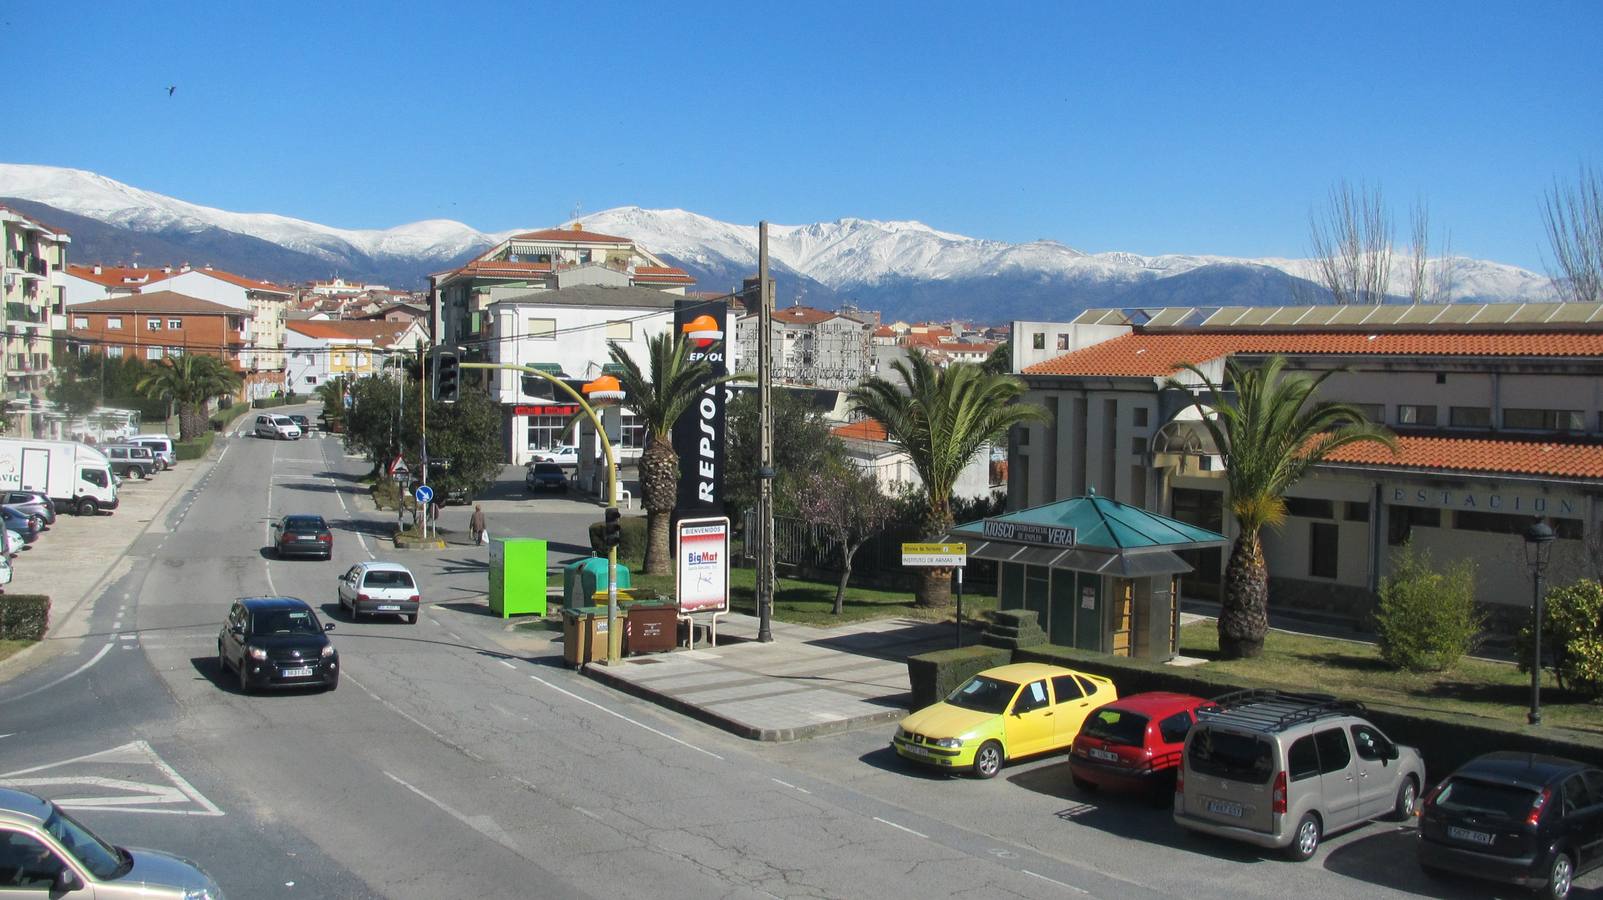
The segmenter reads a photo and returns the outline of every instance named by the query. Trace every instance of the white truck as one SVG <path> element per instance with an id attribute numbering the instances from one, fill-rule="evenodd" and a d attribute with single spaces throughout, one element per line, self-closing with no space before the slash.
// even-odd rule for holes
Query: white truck
<path id="1" fill-rule="evenodd" d="M 42 493 L 52 499 L 60 512 L 72 511 L 80 515 L 96 515 L 102 510 L 113 510 L 118 506 L 117 483 L 107 456 L 96 448 L 80 442 L 10 438 L 0 438 L 0 490 L 21 490 Z"/>

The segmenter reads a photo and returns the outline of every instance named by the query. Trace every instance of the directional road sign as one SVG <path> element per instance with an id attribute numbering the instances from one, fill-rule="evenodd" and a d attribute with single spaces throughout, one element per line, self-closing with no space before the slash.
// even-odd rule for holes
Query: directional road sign
<path id="1" fill-rule="evenodd" d="M 954 543 L 902 543 L 902 564 L 906 566 L 961 567 L 966 565 L 967 545 L 961 542 Z"/>
<path id="2" fill-rule="evenodd" d="M 423 504 L 427 504 L 433 500 L 434 492 L 430 486 L 424 484 L 417 487 L 414 492 L 414 497 L 417 502 Z"/>

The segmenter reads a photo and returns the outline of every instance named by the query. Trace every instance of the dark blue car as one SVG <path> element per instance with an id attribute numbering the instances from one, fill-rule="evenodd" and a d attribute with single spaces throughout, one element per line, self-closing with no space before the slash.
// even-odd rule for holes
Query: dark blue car
<path id="1" fill-rule="evenodd" d="M 26 543 L 31 543 L 38 538 L 40 520 L 37 516 L 29 516 L 8 505 L 0 505 L 0 514 L 3 518 L 4 527 L 21 535 Z"/>

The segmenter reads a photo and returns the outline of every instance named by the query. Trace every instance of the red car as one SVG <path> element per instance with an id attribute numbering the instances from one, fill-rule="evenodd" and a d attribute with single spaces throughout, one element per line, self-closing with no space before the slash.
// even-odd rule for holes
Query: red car
<path id="1" fill-rule="evenodd" d="M 1196 720 L 1196 709 L 1212 702 L 1196 696 L 1165 692 L 1148 692 L 1125 697 L 1094 710 L 1086 719 L 1070 750 L 1070 767 L 1073 784 L 1084 792 L 1104 788 L 1146 792 L 1157 806 L 1171 802 L 1186 735 Z"/>

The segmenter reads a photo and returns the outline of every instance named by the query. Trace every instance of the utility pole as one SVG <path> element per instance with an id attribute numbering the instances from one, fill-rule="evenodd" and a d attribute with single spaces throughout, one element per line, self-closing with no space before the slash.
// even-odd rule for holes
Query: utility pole
<path id="1" fill-rule="evenodd" d="M 426 422 L 427 399 L 432 395 L 432 389 L 419 391 L 420 420 L 420 471 L 417 479 L 419 484 L 428 484 L 429 474 Z M 419 504 L 419 534 L 424 538 L 429 537 L 429 505 Z M 425 373 L 426 377 L 433 377 L 438 365 L 438 356 L 436 356 L 434 362 Z"/>
<path id="2" fill-rule="evenodd" d="M 771 319 L 773 304 L 769 271 L 768 225 L 765 220 L 759 223 L 759 272 L 758 363 L 760 442 L 759 479 L 760 487 L 759 508 L 760 550 L 757 575 L 757 598 L 759 623 L 758 642 L 773 641 L 771 626 L 774 591 L 773 502 L 773 418 L 771 404 Z"/>

